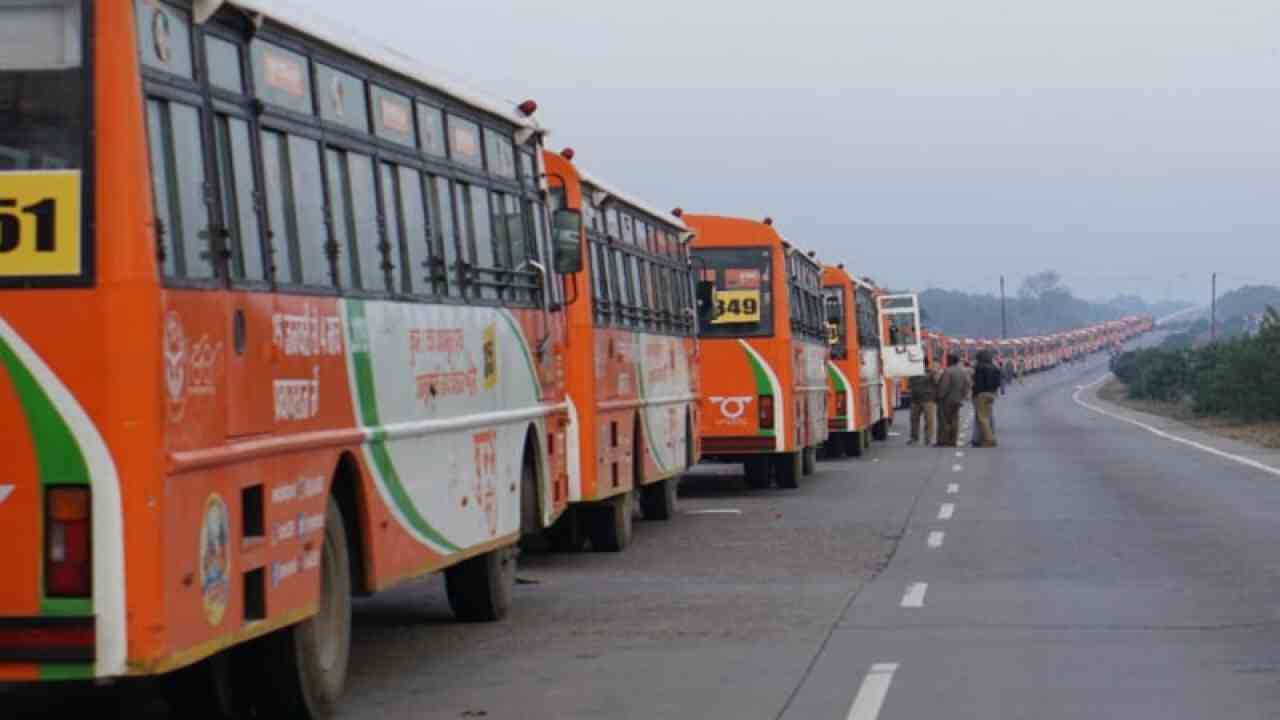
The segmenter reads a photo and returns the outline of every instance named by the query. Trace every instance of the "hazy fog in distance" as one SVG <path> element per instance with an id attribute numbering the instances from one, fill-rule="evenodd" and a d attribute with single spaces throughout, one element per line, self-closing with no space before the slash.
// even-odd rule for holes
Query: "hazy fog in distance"
<path id="1" fill-rule="evenodd" d="M 575 147 L 581 165 L 658 207 L 773 218 L 789 240 L 895 287 L 995 290 L 1002 272 L 1015 290 L 1024 274 L 1053 267 L 1081 297 L 1137 292 L 1153 300 L 1207 298 L 1209 272 L 1221 271 L 1221 287 L 1280 281 L 1280 164 L 1280 4 L 1272 0 L 1075 0 L 918 0 L 908 3 L 814 1 L 647 0 L 643 3 L 576 0 L 364 0 L 310 0 L 307 5 L 420 60 L 427 67 L 495 98 L 538 100 L 541 120 L 552 128 L 551 148 Z"/>

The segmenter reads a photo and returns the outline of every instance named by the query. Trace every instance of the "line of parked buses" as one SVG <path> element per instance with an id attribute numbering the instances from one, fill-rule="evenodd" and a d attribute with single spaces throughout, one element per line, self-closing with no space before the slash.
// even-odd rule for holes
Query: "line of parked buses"
<path id="1" fill-rule="evenodd" d="M 751 487 L 796 487 L 824 447 L 830 455 L 860 455 L 872 438 L 885 439 L 903 380 L 953 349 L 970 358 L 984 343 L 921 332 L 915 296 L 892 293 L 785 241 L 770 221 L 659 211 L 582 169 L 571 152 L 549 153 L 531 101 L 512 108 L 468 96 L 399 57 L 286 1 L 28 0 L 0 4 L 0 23 L 24 42 L 0 45 L 0 450 L 0 525 L 6 537 L 0 553 L 0 682 L 158 677 L 177 704 L 207 716 L 326 717 L 340 699 L 349 656 L 352 599 L 443 571 L 449 603 L 462 621 L 496 620 L 510 607 L 520 541 L 541 538 L 557 550 L 621 551 L 629 543 L 633 517 L 671 519 L 681 473 L 701 459 L 742 462 Z M 1133 318 L 1056 336 L 987 343 L 1030 372 L 1120 342 L 1150 326 Z"/>

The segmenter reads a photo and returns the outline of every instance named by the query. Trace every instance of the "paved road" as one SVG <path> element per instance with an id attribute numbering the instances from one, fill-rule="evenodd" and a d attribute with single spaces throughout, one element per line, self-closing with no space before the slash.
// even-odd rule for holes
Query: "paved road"
<path id="1" fill-rule="evenodd" d="M 1084 368 L 1062 369 L 999 404 L 1002 448 L 952 456 L 928 472 L 925 490 L 889 568 L 859 593 L 782 718 L 839 718 L 903 718 L 1275 718 L 1280 709 L 1280 477 L 1160 437 L 1141 428 L 1093 412 L 1072 400 L 1078 387 L 1104 374 L 1099 360 Z M 910 473 L 916 472 L 896 463 L 884 467 L 888 476 Z M 951 519 L 938 519 L 943 503 L 955 505 Z M 932 532 L 945 532 L 940 547 L 930 547 Z M 1088 389 L 1077 394 L 1086 402 L 1099 403 Z"/>
<path id="2" fill-rule="evenodd" d="M 1280 477 L 1169 440 L 1077 404 L 1077 387 L 1103 375 L 1101 360 L 1034 379 L 998 404 L 1001 449 L 956 451 L 904 447 L 901 434 L 876 447 L 871 458 L 827 462 L 797 491 L 748 492 L 731 468 L 706 468 L 686 483 L 681 515 L 670 524 L 639 525 L 635 543 L 624 555 L 526 555 L 513 616 L 492 626 L 453 623 L 439 581 L 414 585 L 358 604 L 352 675 L 341 718 L 726 718 L 749 720 L 969 718 L 1259 718 L 1280 716 L 1280 632 L 1275 622 L 1280 583 Z"/>

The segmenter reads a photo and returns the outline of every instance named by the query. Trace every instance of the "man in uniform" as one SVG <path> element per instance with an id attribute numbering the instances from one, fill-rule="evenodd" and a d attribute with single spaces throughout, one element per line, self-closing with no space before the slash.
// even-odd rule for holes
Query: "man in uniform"
<path id="1" fill-rule="evenodd" d="M 951 353 L 948 357 L 948 367 L 943 372 L 938 384 L 936 400 L 940 408 L 941 420 L 936 447 L 957 447 L 961 409 L 969 397 L 972 389 L 972 380 L 969 369 L 961 363 L 960 356 Z"/>
<path id="2" fill-rule="evenodd" d="M 937 378 L 927 356 L 924 361 L 925 371 L 923 375 L 910 378 L 909 383 L 911 398 L 910 445 L 920 442 L 921 419 L 923 418 L 924 430 L 923 442 L 926 447 L 935 443 L 935 430 Z"/>
<path id="3" fill-rule="evenodd" d="M 977 425 L 975 429 L 974 447 L 987 448 L 995 448 L 997 444 L 993 422 L 993 412 L 997 394 L 1000 390 L 1002 381 L 1001 371 L 994 363 L 991 351 L 985 349 L 979 353 L 977 365 L 974 371 L 973 392 Z"/>

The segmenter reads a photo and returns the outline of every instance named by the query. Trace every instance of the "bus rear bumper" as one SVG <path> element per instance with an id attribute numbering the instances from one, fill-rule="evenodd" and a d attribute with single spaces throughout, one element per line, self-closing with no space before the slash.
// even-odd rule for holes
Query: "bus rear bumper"
<path id="1" fill-rule="evenodd" d="M 4 669 L 8 666 L 55 663 L 59 664 L 92 665 L 96 658 L 96 637 L 95 620 L 91 617 L 9 617 L 0 619 L 0 677 L 4 674 Z"/>

